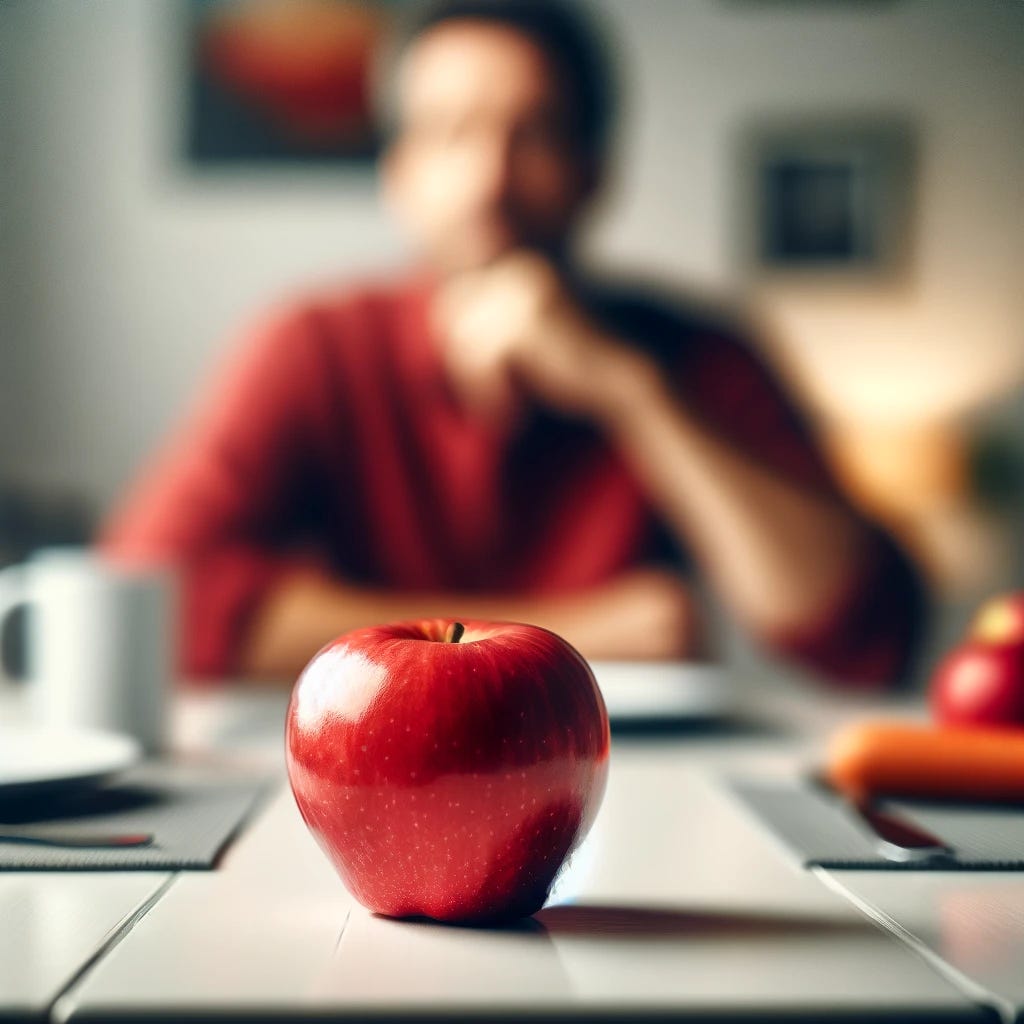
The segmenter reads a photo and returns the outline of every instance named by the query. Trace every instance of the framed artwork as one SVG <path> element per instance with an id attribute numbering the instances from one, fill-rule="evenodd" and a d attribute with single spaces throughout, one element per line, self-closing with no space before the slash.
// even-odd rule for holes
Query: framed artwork
<path id="1" fill-rule="evenodd" d="M 745 262 L 755 273 L 820 272 L 891 274 L 906 266 L 910 255 L 914 153 L 913 134 L 908 124 L 888 119 L 848 121 L 833 118 L 754 125 L 746 130 L 740 156 L 741 195 L 739 205 L 743 219 L 740 230 Z"/>
<path id="2" fill-rule="evenodd" d="M 308 163 L 365 163 L 376 155 L 381 140 L 374 114 L 372 81 L 374 62 L 402 2 L 395 0 L 186 0 L 187 86 L 185 149 L 187 160 L 196 166 L 265 165 Z"/>

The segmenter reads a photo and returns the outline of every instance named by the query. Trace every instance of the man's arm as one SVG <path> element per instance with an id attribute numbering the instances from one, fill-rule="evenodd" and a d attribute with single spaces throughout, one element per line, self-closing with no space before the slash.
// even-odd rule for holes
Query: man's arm
<path id="1" fill-rule="evenodd" d="M 637 364 L 622 378 L 633 389 L 631 396 L 609 408 L 604 424 L 666 519 L 694 551 L 736 613 L 759 634 L 784 634 L 797 630 L 840 599 L 873 551 L 875 532 L 835 495 L 793 483 L 721 438 L 696 417 L 669 387 L 662 374 Z"/>
<path id="2" fill-rule="evenodd" d="M 706 568 L 731 607 L 756 632 L 769 635 L 796 630 L 839 599 L 871 550 L 872 534 L 864 522 L 834 496 L 798 486 L 736 449 L 705 426 L 669 388 L 661 374 L 639 365 L 623 374 L 624 384 L 633 388 L 631 397 L 610 408 L 603 421 L 609 434 L 624 454 L 660 512 Z"/>
<path id="3" fill-rule="evenodd" d="M 275 537 L 288 522 L 303 486 L 302 467 L 309 458 L 309 382 L 322 376 L 315 348 L 316 328 L 303 313 L 290 311 L 267 319 L 246 336 L 235 357 L 208 389 L 203 402 L 108 519 L 99 542 L 108 553 L 121 558 L 169 563 L 178 569 L 182 590 L 179 664 L 192 677 L 247 676 L 291 680 L 321 645 L 348 629 L 373 623 L 449 614 L 534 622 L 556 630 L 593 658 L 660 658 L 698 655 L 698 624 L 685 583 L 657 570 L 637 571 L 586 593 L 561 596 L 402 593 L 358 588 L 326 575 L 323 563 L 285 551 Z"/>
<path id="4" fill-rule="evenodd" d="M 609 406 L 603 423 L 669 525 L 684 539 L 731 609 L 763 643 L 835 679 L 861 683 L 885 683 L 903 679 L 918 635 L 924 606 L 921 586 L 911 565 L 889 538 L 857 514 L 834 490 L 793 479 L 745 451 L 706 425 L 658 372 L 642 364 L 620 370 L 622 395 Z M 787 444 L 797 445 L 802 441 L 794 432 Z"/>
<path id="5" fill-rule="evenodd" d="M 239 669 L 243 675 L 255 679 L 291 681 L 319 647 L 344 632 L 371 624 L 443 616 L 456 616 L 470 619 L 519 621 L 544 626 L 564 637 L 589 659 L 655 659 L 694 658 L 702 656 L 702 634 L 695 605 L 686 585 L 672 574 L 656 569 L 640 569 L 625 574 L 603 585 L 581 593 L 533 597 L 523 595 L 418 593 L 357 588 L 316 572 L 297 573 L 280 580 L 264 595 L 239 645 Z"/>
<path id="6" fill-rule="evenodd" d="M 309 560 L 284 551 L 274 539 L 294 516 L 293 509 L 303 485 L 308 455 L 306 418 L 309 381 L 318 379 L 313 342 L 316 332 L 305 309 L 276 311 L 249 328 L 184 422 L 140 475 L 104 523 L 97 543 L 106 554 L 121 560 L 162 563 L 175 569 L 180 589 L 178 608 L 178 668 L 190 677 L 230 676 L 237 672 L 238 640 L 262 595 L 309 564 Z"/>
<path id="7" fill-rule="evenodd" d="M 844 502 L 836 489 L 803 479 L 754 453 L 770 444 L 754 435 L 737 441 L 696 413 L 680 387 L 626 340 L 607 333 L 571 302 L 551 268 L 524 256 L 454 289 L 440 308 L 455 378 L 471 389 L 474 375 L 503 374 L 552 406 L 593 419 L 619 448 L 665 521 L 695 557 L 735 616 L 766 643 L 836 678 L 865 682 L 886 682 L 901 675 L 920 618 L 921 602 L 913 571 L 888 540 Z M 755 382 L 758 400 L 767 396 L 765 422 L 784 419 L 770 388 Z M 790 429 L 788 443 L 797 456 L 813 455 L 809 439 Z M 489 327 L 487 351 L 475 344 L 483 324 Z"/>

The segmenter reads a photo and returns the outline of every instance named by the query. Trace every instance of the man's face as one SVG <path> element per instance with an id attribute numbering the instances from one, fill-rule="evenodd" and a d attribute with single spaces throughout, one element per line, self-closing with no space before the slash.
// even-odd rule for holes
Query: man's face
<path id="1" fill-rule="evenodd" d="M 564 246 L 593 183 L 593 167 L 582 155 L 572 135 L 569 100 L 544 52 L 520 32 L 503 26 L 467 20 L 439 24 L 414 42 L 403 59 L 398 78 L 399 134 L 384 161 L 384 184 L 387 201 L 422 253 L 444 273 L 479 267 L 514 249 L 527 248 L 557 254 Z"/>

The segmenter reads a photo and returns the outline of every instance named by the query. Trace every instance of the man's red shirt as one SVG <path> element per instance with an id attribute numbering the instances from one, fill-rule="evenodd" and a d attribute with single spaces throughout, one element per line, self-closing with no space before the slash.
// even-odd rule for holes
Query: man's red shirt
<path id="1" fill-rule="evenodd" d="M 183 590 L 181 667 L 189 675 L 236 675 L 240 639 L 263 595 L 285 575 L 315 565 L 352 584 L 407 591 L 555 594 L 591 587 L 642 563 L 671 560 L 685 572 L 688 554 L 663 524 L 618 454 L 594 425 L 537 408 L 516 437 L 502 437 L 462 409 L 450 387 L 428 324 L 429 286 L 419 280 L 396 285 L 341 289 L 308 296 L 272 313 L 247 334 L 197 409 L 107 522 L 101 544 L 119 556 L 173 561 L 181 570 Z M 737 337 L 696 324 L 664 304 L 632 294 L 594 291 L 590 304 L 610 328 L 651 355 L 670 377 L 682 400 L 716 432 L 761 463 L 805 486 L 835 492 L 810 433 L 760 360 Z M 833 679 L 867 683 L 893 680 L 904 672 L 921 618 L 921 592 L 909 563 L 880 530 L 874 548 L 847 594 L 798 631 L 759 638 L 764 644 Z"/>

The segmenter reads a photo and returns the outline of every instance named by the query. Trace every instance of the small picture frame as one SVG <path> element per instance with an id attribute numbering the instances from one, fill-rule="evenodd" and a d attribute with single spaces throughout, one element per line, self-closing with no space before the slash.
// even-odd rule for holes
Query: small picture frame
<path id="1" fill-rule="evenodd" d="M 740 236 L 744 266 L 755 275 L 855 275 L 892 276 L 907 268 L 910 256 L 914 151 L 913 134 L 908 123 L 890 118 L 862 119 L 816 118 L 777 122 L 761 122 L 745 129 L 740 150 Z"/>

